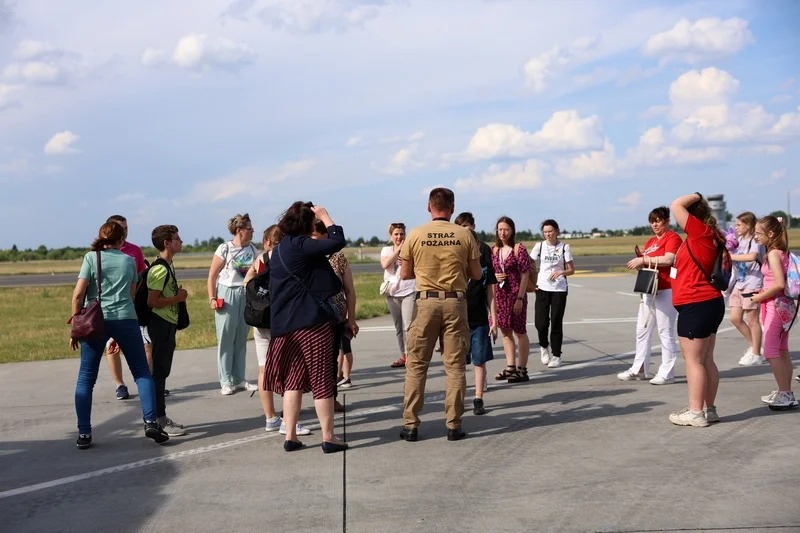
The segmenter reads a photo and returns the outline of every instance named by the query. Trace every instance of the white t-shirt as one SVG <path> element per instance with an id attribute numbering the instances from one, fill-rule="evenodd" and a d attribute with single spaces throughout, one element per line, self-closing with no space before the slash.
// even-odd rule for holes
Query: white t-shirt
<path id="1" fill-rule="evenodd" d="M 562 275 L 558 277 L 555 281 L 550 281 L 549 277 L 552 272 L 558 270 L 566 270 L 566 264 L 573 260 L 569 244 L 558 241 L 554 247 L 545 241 L 535 244 L 530 254 L 536 265 L 538 272 L 537 284 L 539 289 L 549 292 L 566 292 L 568 286 L 566 277 Z"/>
<path id="2" fill-rule="evenodd" d="M 218 284 L 229 287 L 238 287 L 243 285 L 244 278 L 258 255 L 258 251 L 252 243 L 244 247 L 236 247 L 231 240 L 220 245 L 215 252 L 215 255 L 223 259 L 224 263 L 223 267 L 218 276 Z"/>
<path id="3" fill-rule="evenodd" d="M 401 298 L 411 295 L 415 292 L 415 280 L 402 280 L 399 276 L 399 262 L 395 261 L 394 263 L 384 270 L 384 281 L 388 281 L 391 283 L 389 293 L 390 296 Z M 394 246 L 386 246 L 381 251 L 381 258 L 394 256 Z"/>

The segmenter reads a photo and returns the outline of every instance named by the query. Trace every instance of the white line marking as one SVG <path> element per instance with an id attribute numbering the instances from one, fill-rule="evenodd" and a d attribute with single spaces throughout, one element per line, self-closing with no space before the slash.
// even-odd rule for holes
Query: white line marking
<path id="1" fill-rule="evenodd" d="M 42 490 L 61 486 L 101 476 L 161 463 L 180 459 L 278 436 L 280 433 L 268 433 L 262 432 L 260 434 L 160 456 L 84 473 L 8 490 L 0 492 L 0 499 L 23 495 Z M 545 370 L 530 374 L 531 378 L 565 369 L 577 369 L 584 368 L 621 357 L 635 355 L 635 349 L 621 354 L 604 356 L 580 363 L 568 364 L 558 368 Z M 401 403 L 392 405 L 362 410 L 356 410 L 349 414 L 350 418 L 360 417 L 401 409 Z M 437 393 L 426 397 L 425 401 L 429 403 L 444 400 L 444 393 Z M 500 382 L 492 385 L 490 389 L 506 387 L 514 384 Z M 319 428 L 319 422 L 311 421 L 303 424 L 307 427 L 315 429 Z M 735 330 L 735 326 L 718 330 L 718 334 Z M 651 349 L 658 349 L 661 345 L 654 345 Z"/>
<path id="2" fill-rule="evenodd" d="M 617 294 L 626 296 L 639 297 L 639 295 L 632 293 L 626 292 L 616 291 Z"/>

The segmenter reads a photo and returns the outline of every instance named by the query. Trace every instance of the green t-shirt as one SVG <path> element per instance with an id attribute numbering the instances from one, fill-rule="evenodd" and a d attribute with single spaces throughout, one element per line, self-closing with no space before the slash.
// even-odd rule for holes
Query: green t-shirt
<path id="1" fill-rule="evenodd" d="M 102 291 L 101 306 L 105 320 L 125 320 L 129 319 L 138 320 L 131 294 L 132 284 L 137 283 L 138 277 L 134 259 L 116 249 L 108 249 L 101 252 L 102 281 Z M 97 298 L 97 261 L 96 252 L 91 251 L 85 254 L 78 278 L 90 281 L 86 296 L 87 302 Z"/>
<path id="2" fill-rule="evenodd" d="M 156 264 L 149 269 L 147 280 L 148 289 L 151 290 L 161 291 L 162 297 L 167 298 L 176 296 L 178 291 L 178 286 L 172 265 L 168 268 L 160 264 Z M 177 325 L 179 312 L 178 307 L 178 303 L 174 303 L 164 308 L 153 308 L 152 312 L 161 318 L 173 324 Z M 169 272 L 169 280 L 164 284 Z"/>

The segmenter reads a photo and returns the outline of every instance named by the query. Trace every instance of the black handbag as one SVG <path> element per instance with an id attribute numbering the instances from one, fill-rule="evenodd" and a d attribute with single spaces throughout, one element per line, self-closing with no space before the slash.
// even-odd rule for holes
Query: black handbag
<path id="1" fill-rule="evenodd" d="M 647 266 L 638 271 L 633 291 L 634 293 L 656 295 L 658 287 L 658 270 L 652 266 L 652 263 L 650 257 L 646 257 L 647 261 Z"/>

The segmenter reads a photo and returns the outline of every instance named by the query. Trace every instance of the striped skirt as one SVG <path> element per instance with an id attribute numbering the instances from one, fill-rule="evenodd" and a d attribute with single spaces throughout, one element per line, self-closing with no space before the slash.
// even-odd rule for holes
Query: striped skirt
<path id="1" fill-rule="evenodd" d="M 331 324 L 326 323 L 308 328 L 297 330 L 280 337 L 273 337 L 269 345 L 264 368 L 264 389 L 283 396 L 285 391 L 301 390 L 305 393 L 312 392 L 315 400 L 333 397 L 335 388 L 335 361 L 333 355 L 333 330 Z"/>

